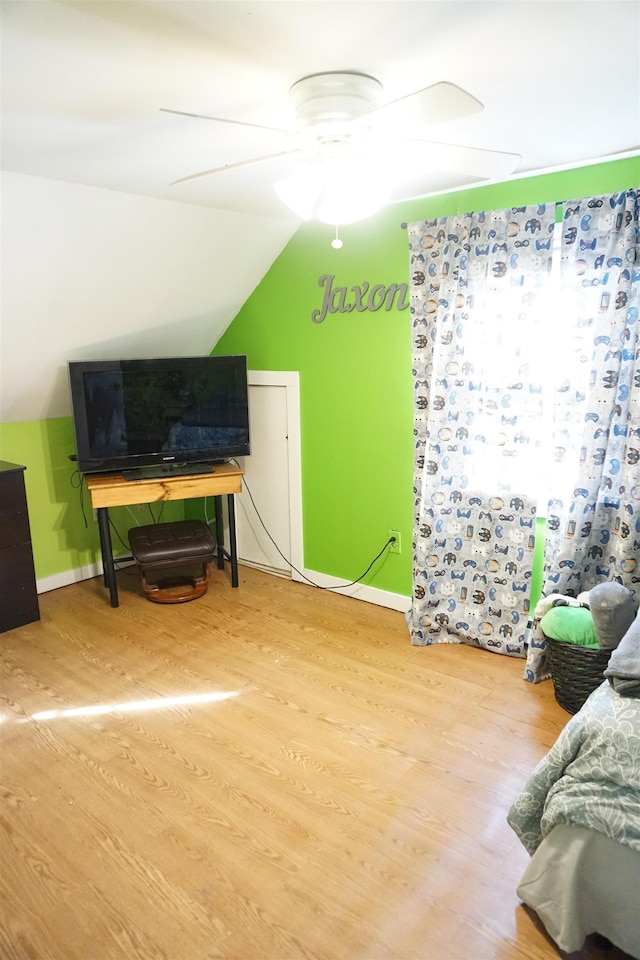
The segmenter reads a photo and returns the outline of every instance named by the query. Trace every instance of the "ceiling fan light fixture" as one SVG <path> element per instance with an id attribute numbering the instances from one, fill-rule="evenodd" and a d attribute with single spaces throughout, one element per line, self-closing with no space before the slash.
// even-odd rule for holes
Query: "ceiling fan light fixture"
<path id="1" fill-rule="evenodd" d="M 335 225 L 344 225 L 368 218 L 379 211 L 387 203 L 390 192 L 385 183 L 374 176 L 367 176 L 365 169 L 347 176 L 341 176 L 339 172 L 329 176 L 324 184 L 317 210 L 317 219 L 325 223 Z"/>
<path id="2" fill-rule="evenodd" d="M 390 191 L 384 182 L 365 177 L 355 178 L 353 176 L 341 177 L 339 173 L 316 170 L 305 170 L 297 173 L 288 179 L 274 183 L 275 191 L 284 204 L 303 220 L 316 219 L 331 225 L 345 225 L 368 217 L 376 213 L 387 203 Z"/>
<path id="3" fill-rule="evenodd" d="M 338 225 L 349 224 L 368 217 L 379 211 L 388 201 L 391 190 L 389 179 L 382 168 L 371 162 L 371 157 L 351 143 L 345 142 L 323 143 L 317 157 L 309 161 L 286 180 L 280 181 L 274 185 L 277 195 L 293 211 L 304 220 L 317 219 L 327 224 Z"/>

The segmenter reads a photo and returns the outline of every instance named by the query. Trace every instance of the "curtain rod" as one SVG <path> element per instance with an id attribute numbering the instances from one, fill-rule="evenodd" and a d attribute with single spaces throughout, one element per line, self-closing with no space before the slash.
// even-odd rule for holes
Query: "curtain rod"
<path id="1" fill-rule="evenodd" d="M 567 201 L 563 200 L 559 200 L 557 201 L 547 201 L 548 205 L 549 204 L 555 203 L 556 209 L 561 206 Z M 401 229 L 408 229 L 408 223 L 403 221 L 400 225 Z M 632 188 L 627 188 L 630 189 Z M 617 191 L 620 192 L 622 191 Z"/>

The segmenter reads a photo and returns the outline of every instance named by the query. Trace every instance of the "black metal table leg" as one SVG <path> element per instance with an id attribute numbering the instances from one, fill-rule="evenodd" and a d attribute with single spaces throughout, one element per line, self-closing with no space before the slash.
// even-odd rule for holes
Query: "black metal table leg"
<path id="1" fill-rule="evenodd" d="M 220 496 L 214 496 L 215 519 L 217 548 L 217 565 L 219 569 L 224 569 L 224 562 L 225 558 L 224 551 L 224 544 L 223 540 L 224 536 L 223 521 L 222 504 Z"/>
<path id="2" fill-rule="evenodd" d="M 233 494 L 228 494 L 229 536 L 230 534 L 230 556 L 232 579 L 232 587 L 238 587 L 238 571 L 237 554 L 236 533 L 235 510 L 235 502 Z"/>
<path id="3" fill-rule="evenodd" d="M 99 530 L 101 550 L 103 565 L 104 582 L 110 593 L 110 602 L 112 607 L 118 607 L 119 603 L 115 569 L 113 561 L 112 545 L 109 525 L 108 508 L 102 507 L 97 509 L 97 515 Z"/>

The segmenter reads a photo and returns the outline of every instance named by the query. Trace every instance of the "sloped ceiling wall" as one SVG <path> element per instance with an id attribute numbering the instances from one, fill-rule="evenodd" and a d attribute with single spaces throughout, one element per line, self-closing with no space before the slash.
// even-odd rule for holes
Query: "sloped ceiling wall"
<path id="1" fill-rule="evenodd" d="M 2 176 L 2 284 L 0 326 L 0 415 L 3 422 L 43 419 L 69 415 L 70 407 L 66 367 L 68 360 L 204 354 L 209 352 L 288 240 L 293 228 L 281 219 L 235 213 L 4 172 Z"/>

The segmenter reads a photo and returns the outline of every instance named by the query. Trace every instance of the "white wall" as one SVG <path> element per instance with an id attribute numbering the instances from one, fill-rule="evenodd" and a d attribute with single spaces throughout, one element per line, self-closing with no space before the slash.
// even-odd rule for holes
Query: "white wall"
<path id="1" fill-rule="evenodd" d="M 70 414 L 66 365 L 69 360 L 146 356 L 197 355 L 208 353 L 289 239 L 292 225 L 278 219 L 240 214 L 5 172 L 1 173 L 2 207 L 0 346 L 0 419 L 5 422 L 45 419 Z"/>

